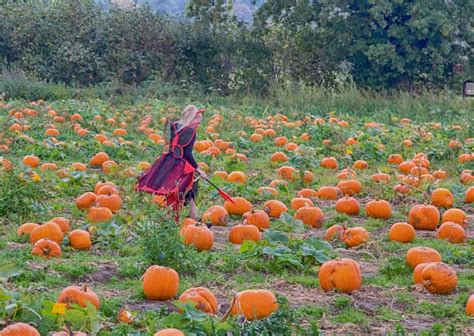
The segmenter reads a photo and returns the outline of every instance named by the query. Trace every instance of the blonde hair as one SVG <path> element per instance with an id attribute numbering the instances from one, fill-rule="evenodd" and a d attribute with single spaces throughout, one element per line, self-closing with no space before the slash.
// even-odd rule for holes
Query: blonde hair
<path id="1" fill-rule="evenodd" d="M 197 107 L 193 105 L 188 105 L 183 111 L 179 120 L 177 121 L 181 124 L 180 127 L 181 128 L 188 126 L 189 126 L 196 116 L 198 111 Z"/>

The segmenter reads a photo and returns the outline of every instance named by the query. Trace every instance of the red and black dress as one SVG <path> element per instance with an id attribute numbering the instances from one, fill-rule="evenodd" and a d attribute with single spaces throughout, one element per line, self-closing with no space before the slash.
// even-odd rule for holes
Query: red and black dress
<path id="1" fill-rule="evenodd" d="M 170 139 L 170 147 L 168 152 L 161 155 L 161 156 L 146 173 L 139 178 L 137 190 L 166 196 L 167 205 L 172 207 L 177 211 L 183 204 L 186 205 L 190 199 L 194 199 L 197 195 L 197 181 L 194 180 L 194 171 L 199 167 L 193 156 L 192 152 L 196 137 L 196 132 L 199 122 L 189 126 L 182 127 L 180 123 L 175 122 L 170 125 L 171 134 Z"/>

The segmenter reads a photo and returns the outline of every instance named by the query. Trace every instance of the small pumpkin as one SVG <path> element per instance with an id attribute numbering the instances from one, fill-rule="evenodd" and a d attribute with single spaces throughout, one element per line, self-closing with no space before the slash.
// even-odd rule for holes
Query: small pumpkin
<path id="1" fill-rule="evenodd" d="M 36 168 L 38 167 L 40 163 L 40 159 L 36 156 L 32 155 L 28 155 L 24 157 L 22 161 L 24 165 L 25 165 L 32 168 Z"/>
<path id="2" fill-rule="evenodd" d="M 227 201 L 224 203 L 224 207 L 227 211 L 229 215 L 234 215 L 241 216 L 245 213 L 251 211 L 252 207 L 252 204 L 244 198 L 240 197 L 235 197 L 231 199 L 235 202 L 233 203 Z"/>
<path id="3" fill-rule="evenodd" d="M 437 208 L 431 205 L 414 205 L 410 210 L 408 216 L 408 223 L 414 226 L 415 229 L 428 230 L 432 231 L 436 229 L 440 221 L 440 214 Z"/>
<path id="4" fill-rule="evenodd" d="M 474 203 L 474 187 L 471 187 L 466 191 L 465 198 L 464 202 L 468 204 L 473 203 Z"/>
<path id="5" fill-rule="evenodd" d="M 173 328 L 165 328 L 167 329 L 163 329 L 155 333 L 154 336 L 185 336 L 185 334 L 181 331 L 179 329 Z"/>
<path id="6" fill-rule="evenodd" d="M 466 304 L 466 315 L 469 316 L 474 316 L 474 294 L 471 294 Z"/>
<path id="7" fill-rule="evenodd" d="M 271 156 L 270 160 L 273 162 L 277 162 L 280 163 L 287 162 L 288 160 L 288 158 L 286 154 L 282 152 L 276 152 Z"/>
<path id="8" fill-rule="evenodd" d="M 467 227 L 468 222 L 466 213 L 462 210 L 460 209 L 452 208 L 443 213 L 441 220 L 441 223 L 449 222 L 453 222 L 458 224 L 464 227 Z"/>
<path id="9" fill-rule="evenodd" d="M 76 249 L 83 250 L 88 250 L 90 249 L 92 244 L 91 241 L 91 237 L 89 232 L 84 230 L 78 229 L 77 229 L 70 232 L 68 238 L 69 238 L 69 242 L 72 247 Z"/>
<path id="10" fill-rule="evenodd" d="M 278 200 L 268 200 L 264 205 L 264 209 L 268 214 L 270 217 L 274 218 L 278 218 L 280 217 L 282 213 L 287 212 L 288 210 L 287 206 L 282 202 Z"/>
<path id="11" fill-rule="evenodd" d="M 93 206 L 95 202 L 97 197 L 95 193 L 89 192 L 87 192 L 76 198 L 75 203 L 78 209 L 87 209 Z"/>
<path id="12" fill-rule="evenodd" d="M 346 214 L 351 216 L 355 216 L 359 214 L 360 208 L 360 204 L 356 198 L 350 197 L 346 196 L 346 197 L 339 199 L 336 203 L 336 210 L 337 212 Z"/>
<path id="13" fill-rule="evenodd" d="M 369 233 L 365 228 L 361 227 L 353 227 L 345 230 L 344 233 L 343 240 L 348 247 L 353 247 L 361 245 L 365 243 L 369 238 Z"/>
<path id="14" fill-rule="evenodd" d="M 226 209 L 223 207 L 218 205 L 214 205 L 209 208 L 203 213 L 202 217 L 202 221 L 206 223 L 211 223 L 212 225 L 219 226 L 226 226 L 228 221 L 229 216 Z"/>
<path id="15" fill-rule="evenodd" d="M 178 273 L 174 270 L 170 268 L 154 265 L 148 268 L 144 274 L 142 282 L 144 294 L 147 299 L 152 300 L 158 300 L 162 301 L 171 299 L 177 295 L 179 283 L 179 277 Z"/>
<path id="16" fill-rule="evenodd" d="M 291 181 L 293 179 L 293 175 L 295 172 L 295 168 L 290 166 L 283 166 L 278 169 L 278 176 L 283 179 Z"/>
<path id="17" fill-rule="evenodd" d="M 122 200 L 120 196 L 121 195 L 115 194 L 102 195 L 104 194 L 100 195 L 96 198 L 96 206 L 100 207 L 104 207 L 109 209 L 113 212 L 116 212 L 120 210 L 122 206 Z"/>
<path id="18" fill-rule="evenodd" d="M 432 262 L 427 265 L 421 272 L 422 282 L 423 286 L 431 293 L 436 294 L 449 294 L 454 291 L 457 286 L 458 280 L 457 276 L 456 271 L 449 266 L 441 262 Z"/>
<path id="19" fill-rule="evenodd" d="M 392 210 L 391 206 L 389 202 L 385 200 L 372 200 L 367 203 L 365 209 L 366 215 L 369 217 L 380 219 L 387 219 L 391 217 L 392 215 Z"/>
<path id="20" fill-rule="evenodd" d="M 63 217 L 56 217 L 52 219 L 49 221 L 57 224 L 61 229 L 63 233 L 66 233 L 71 230 L 70 229 L 71 226 L 69 220 Z"/>
<path id="21" fill-rule="evenodd" d="M 426 266 L 430 264 L 430 262 L 424 262 L 426 263 L 421 263 L 417 265 L 414 269 L 413 274 L 413 279 L 415 284 L 421 284 L 423 283 L 422 272 L 425 268 Z"/>
<path id="22" fill-rule="evenodd" d="M 342 197 L 343 193 L 342 192 L 338 187 L 326 186 L 322 186 L 318 191 L 318 196 L 320 199 L 329 200 L 337 200 L 338 198 Z"/>
<path id="23" fill-rule="evenodd" d="M 353 165 L 353 169 L 358 169 L 360 170 L 367 169 L 369 166 L 367 162 L 363 160 L 357 160 Z"/>
<path id="24" fill-rule="evenodd" d="M 92 157 L 89 163 L 92 166 L 102 166 L 102 164 L 110 159 L 107 153 L 103 152 L 99 152 Z"/>
<path id="25" fill-rule="evenodd" d="M 299 197 L 301 197 L 308 198 L 312 197 L 314 198 L 318 196 L 318 192 L 312 189 L 306 188 L 302 189 L 297 193 L 298 198 Z"/>
<path id="26" fill-rule="evenodd" d="M 0 335 L 3 336 L 41 336 L 39 332 L 33 327 L 25 323 L 19 322 L 6 327 L 0 331 Z"/>
<path id="27" fill-rule="evenodd" d="M 42 238 L 35 243 L 31 252 L 32 255 L 45 257 L 47 258 L 60 257 L 62 253 L 61 252 L 61 247 L 54 241 L 47 238 Z"/>
<path id="28" fill-rule="evenodd" d="M 441 256 L 438 251 L 432 248 L 426 247 L 413 247 L 408 250 L 406 256 L 406 260 L 408 265 L 413 269 L 418 265 L 422 263 L 429 262 L 439 262 L 442 260 Z"/>
<path id="29" fill-rule="evenodd" d="M 362 190 L 362 184 L 357 180 L 351 179 L 353 180 L 345 180 L 338 183 L 337 186 L 344 194 L 349 195 L 354 195 L 359 194 Z"/>
<path id="30" fill-rule="evenodd" d="M 182 228 L 180 233 L 183 238 L 184 244 L 188 245 L 192 245 L 199 251 L 204 251 L 211 250 L 213 246 L 214 242 L 214 234 L 207 226 L 200 223 L 195 224 L 187 225 Z"/>
<path id="31" fill-rule="evenodd" d="M 88 209 L 87 215 L 86 217 L 89 222 L 95 224 L 104 222 L 108 221 L 113 217 L 113 213 L 112 212 L 109 208 L 103 207 L 92 207 Z"/>
<path id="32" fill-rule="evenodd" d="M 239 224 L 231 228 L 229 232 L 229 241 L 234 244 L 241 244 L 247 240 L 256 242 L 261 239 L 261 235 L 259 230 L 256 226 L 243 224 Z"/>
<path id="33" fill-rule="evenodd" d="M 23 223 L 17 230 L 17 232 L 18 236 L 22 236 L 24 234 L 29 235 L 34 229 L 39 227 L 41 225 L 34 223 Z"/>
<path id="34" fill-rule="evenodd" d="M 392 241 L 396 241 L 402 243 L 408 243 L 413 241 L 416 237 L 416 232 L 412 225 L 402 222 L 397 222 L 399 223 L 394 223 L 391 227 L 389 231 L 389 239 Z"/>
<path id="35" fill-rule="evenodd" d="M 320 165 L 321 167 L 329 169 L 337 169 L 338 167 L 338 163 L 335 157 L 326 157 L 321 160 Z"/>
<path id="36" fill-rule="evenodd" d="M 293 210 L 297 210 L 303 207 L 308 206 L 312 206 L 314 205 L 312 200 L 308 198 L 300 197 L 296 197 L 291 200 L 290 206 Z"/>
<path id="37" fill-rule="evenodd" d="M 237 293 L 232 302 L 230 312 L 233 315 L 242 315 L 249 321 L 258 320 L 267 317 L 279 309 L 278 303 L 276 297 L 271 291 L 265 290 L 244 290 L 244 291 Z"/>
<path id="38" fill-rule="evenodd" d="M 64 303 L 69 305 L 72 304 L 76 304 L 84 308 L 86 307 L 86 302 L 90 302 L 93 305 L 98 309 L 100 306 L 100 301 L 96 293 L 92 290 L 85 284 L 82 286 L 70 286 L 63 289 L 58 298 L 58 303 Z"/>
<path id="39" fill-rule="evenodd" d="M 244 172 L 240 171 L 234 171 L 230 173 L 227 178 L 227 181 L 233 183 L 239 183 L 241 184 L 245 183 L 247 178 Z"/>
<path id="40" fill-rule="evenodd" d="M 388 163 L 392 164 L 396 164 L 398 165 L 403 162 L 403 157 L 399 154 L 390 154 L 387 160 Z"/>
<path id="41" fill-rule="evenodd" d="M 43 238 L 47 238 L 56 242 L 57 243 L 62 243 L 63 239 L 64 239 L 64 235 L 60 227 L 56 223 L 52 222 L 48 222 L 32 230 L 30 234 L 30 242 L 35 243 L 39 240 Z"/>
<path id="42" fill-rule="evenodd" d="M 213 293 L 209 289 L 202 287 L 197 287 L 195 288 L 191 288 L 182 293 L 180 297 L 179 296 L 179 301 L 186 302 L 190 301 L 196 304 L 195 308 L 202 311 L 206 313 L 215 315 L 218 311 L 218 304 L 216 299 Z"/>
<path id="43" fill-rule="evenodd" d="M 324 221 L 324 214 L 320 208 L 312 206 L 305 206 L 300 208 L 296 211 L 294 217 L 296 219 L 300 220 L 304 223 L 302 224 L 308 225 L 314 228 L 321 227 L 321 226 Z"/>
<path id="44" fill-rule="evenodd" d="M 341 225 L 337 224 L 335 224 L 327 229 L 325 233 L 324 238 L 327 241 L 338 241 L 336 240 L 342 241 L 344 236 L 344 232 L 345 230 Z"/>
<path id="45" fill-rule="evenodd" d="M 318 277 L 321 289 L 325 291 L 337 290 L 343 293 L 351 293 L 361 288 L 362 282 L 362 277 L 359 265 L 356 261 L 348 258 L 341 258 L 343 259 L 329 260 L 322 264 L 318 273 Z"/>
<path id="46" fill-rule="evenodd" d="M 270 228 L 270 219 L 268 215 L 265 211 L 261 210 L 251 210 L 253 211 L 247 212 L 243 215 L 243 219 L 247 221 L 247 224 L 256 226 L 259 230 L 267 229 Z"/>
<path id="47" fill-rule="evenodd" d="M 466 233 L 463 227 L 460 225 L 456 223 L 452 222 L 444 222 L 439 228 L 437 234 L 437 238 L 440 239 L 447 240 L 452 243 L 461 243 L 465 241 L 467 237 Z"/>
<path id="48" fill-rule="evenodd" d="M 454 202 L 454 197 L 453 195 L 448 189 L 444 188 L 438 188 L 433 191 L 431 195 L 431 203 L 435 206 L 439 207 L 448 208 L 452 207 L 452 206 Z"/>

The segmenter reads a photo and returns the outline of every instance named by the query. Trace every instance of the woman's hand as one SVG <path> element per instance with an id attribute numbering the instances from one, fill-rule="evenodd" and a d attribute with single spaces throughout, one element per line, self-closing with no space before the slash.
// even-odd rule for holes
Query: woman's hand
<path id="1" fill-rule="evenodd" d="M 207 178 L 207 174 L 200 168 L 197 168 L 196 170 L 199 175 L 204 178 Z"/>

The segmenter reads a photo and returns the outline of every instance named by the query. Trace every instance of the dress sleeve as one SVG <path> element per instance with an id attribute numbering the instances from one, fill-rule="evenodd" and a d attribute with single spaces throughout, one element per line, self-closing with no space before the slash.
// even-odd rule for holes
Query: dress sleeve
<path id="1" fill-rule="evenodd" d="M 198 168 L 198 165 L 194 158 L 192 153 L 194 145 L 196 139 L 196 135 L 194 134 L 190 142 L 184 147 L 183 151 L 183 155 L 186 160 L 195 168 Z"/>

